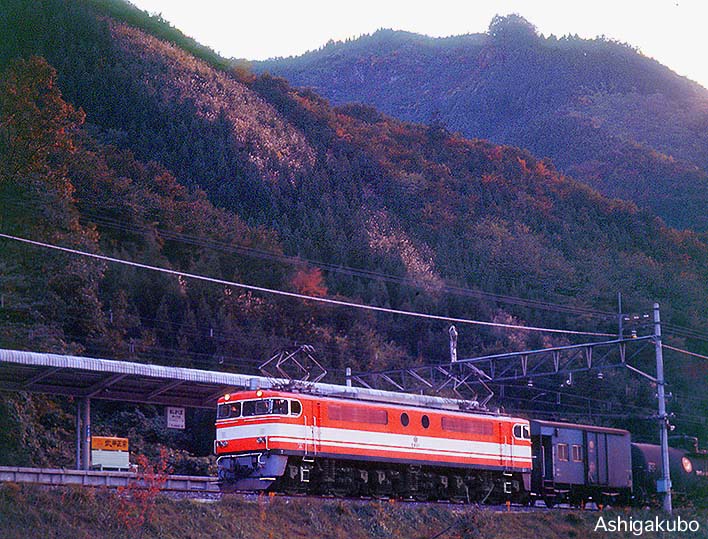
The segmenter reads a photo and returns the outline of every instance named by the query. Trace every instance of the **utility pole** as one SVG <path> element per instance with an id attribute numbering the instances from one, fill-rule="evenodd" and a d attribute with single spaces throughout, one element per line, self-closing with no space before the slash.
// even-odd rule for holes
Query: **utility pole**
<path id="1" fill-rule="evenodd" d="M 669 464 L 668 439 L 668 417 L 666 412 L 665 393 L 665 386 L 660 319 L 659 304 L 655 303 L 653 307 L 654 311 L 654 336 L 657 370 L 657 391 L 660 428 L 661 449 L 662 459 L 662 473 L 661 477 L 657 482 L 657 492 L 663 493 L 663 509 L 670 514 L 672 513 L 672 503 L 671 484 Z"/>
<path id="2" fill-rule="evenodd" d="M 618 292 L 618 330 L 619 340 L 623 339 L 623 322 L 622 301 L 622 296 L 621 292 Z"/>

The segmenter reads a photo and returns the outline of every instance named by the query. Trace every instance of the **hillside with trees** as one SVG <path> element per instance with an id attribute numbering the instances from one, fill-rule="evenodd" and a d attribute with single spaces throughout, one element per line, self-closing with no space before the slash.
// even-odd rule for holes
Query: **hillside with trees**
<path id="1" fill-rule="evenodd" d="M 335 107 L 313 92 L 294 89 L 285 80 L 232 69 L 161 21 L 117 1 L 45 1 L 30 7 L 22 0 L 10 0 L 0 24 L 0 34 L 13 37 L 0 43 L 0 232 L 220 279 L 386 307 L 497 322 L 616 332 L 616 296 L 621 290 L 627 311 L 642 311 L 658 300 L 667 323 L 700 329 L 708 315 L 708 247 L 698 234 L 669 228 L 651 212 L 628 202 L 608 199 L 525 150 L 453 134 L 441 125 L 406 124 L 361 104 Z M 256 372 L 257 365 L 281 348 L 311 343 L 336 382 L 346 366 L 362 371 L 446 361 L 447 325 L 441 322 L 384 315 L 257 293 L 73 257 L 0 239 L 0 347 L 90 355 L 210 369 Z M 71 404 L 14 394 L 0 400 L 0 445 L 6 464 L 68 464 L 71 459 Z M 129 435 L 136 450 L 153 450 L 156 440 L 171 447 L 180 471 L 191 471 L 204 463 L 189 456 L 210 454 L 212 414 L 196 418 L 201 426 L 179 436 L 165 432 L 156 410 L 104 404 L 96 408 L 98 433 Z M 467 356 L 568 343 L 569 338 L 464 326 L 459 347 Z M 653 407 L 651 392 L 618 376 L 600 385 L 592 377 L 580 378 L 578 389 L 620 407 L 629 399 L 635 405 Z M 677 395 L 703 392 L 705 365 L 678 358 L 667 367 Z M 651 439 L 655 426 L 642 415 L 600 418 Z M 705 436 L 705 424 L 679 412 L 690 405 L 678 399 L 673 405 L 683 432 Z M 540 410 L 570 419 L 587 419 L 568 410 Z M 651 365 L 651 353 L 639 359 Z"/>
<path id="2" fill-rule="evenodd" d="M 708 91 L 640 53 L 631 46 L 603 38 L 589 40 L 571 36 L 541 36 L 530 22 L 517 15 L 494 18 L 487 33 L 434 39 L 402 31 L 381 30 L 353 41 L 332 43 L 301 56 L 252 63 L 253 70 L 285 77 L 293 86 L 310 88 L 336 104 L 365 103 L 403 120 L 443 126 L 466 137 L 488 139 L 494 142 L 528 148 L 534 155 L 551 158 L 558 168 L 611 197 L 634 201 L 642 207 L 650 208 L 672 226 L 705 231 L 708 227 L 705 209 L 708 198 L 708 129 Z"/>

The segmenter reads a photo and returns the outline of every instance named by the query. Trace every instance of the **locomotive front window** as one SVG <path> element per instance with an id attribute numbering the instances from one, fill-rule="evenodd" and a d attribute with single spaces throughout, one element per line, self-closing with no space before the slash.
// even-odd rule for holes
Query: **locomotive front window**
<path id="1" fill-rule="evenodd" d="M 568 444 L 563 443 L 559 443 L 558 445 L 557 443 L 557 457 L 559 461 L 563 461 L 567 462 L 569 460 L 568 449 Z"/>
<path id="2" fill-rule="evenodd" d="M 229 417 L 229 406 L 231 405 L 223 404 L 219 404 L 217 408 L 217 419 L 225 419 Z"/>
<path id="3" fill-rule="evenodd" d="M 217 408 L 217 419 L 227 419 L 241 416 L 241 402 L 235 402 L 233 403 L 229 403 L 219 404 Z"/>
<path id="4" fill-rule="evenodd" d="M 242 416 L 247 417 L 266 415 L 288 415 L 288 403 L 287 399 L 262 399 L 260 400 L 243 401 Z"/>
<path id="5" fill-rule="evenodd" d="M 285 399 L 274 399 L 272 402 L 272 408 L 271 413 L 276 414 L 287 415 L 289 406 L 288 405 L 288 401 Z"/>

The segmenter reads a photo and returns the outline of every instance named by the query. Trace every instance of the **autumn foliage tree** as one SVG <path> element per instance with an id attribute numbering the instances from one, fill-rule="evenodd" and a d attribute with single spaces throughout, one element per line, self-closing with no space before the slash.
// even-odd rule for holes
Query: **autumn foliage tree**
<path id="1" fill-rule="evenodd" d="M 80 224 L 74 197 L 75 188 L 67 172 L 68 164 L 76 150 L 75 139 L 77 131 L 84 120 L 84 113 L 66 102 L 56 84 L 56 71 L 42 58 L 34 56 L 24 60 L 15 60 L 2 76 L 0 86 L 0 224 L 4 232 L 34 239 L 54 241 L 91 250 L 95 249 L 98 238 L 94 230 Z M 100 277 L 101 266 L 84 260 L 68 260 L 55 257 L 36 257 L 29 247 L 14 244 L 6 246 L 2 263 L 7 274 L 23 276 L 11 288 L 8 302 L 25 314 L 17 314 L 19 321 L 32 327 L 34 342 L 48 341 L 53 348 L 64 349 L 61 326 L 69 313 L 89 322 L 76 324 L 71 328 L 83 335 L 101 332 L 101 318 L 96 280 Z M 55 320 L 50 327 L 38 327 L 39 319 L 48 319 L 51 312 Z"/>
<path id="2" fill-rule="evenodd" d="M 327 288 L 324 282 L 323 276 L 320 268 L 307 268 L 297 270 L 293 276 L 291 282 L 294 288 L 301 294 L 318 297 L 324 297 L 327 293 Z"/>
<path id="3" fill-rule="evenodd" d="M 85 116 L 82 110 L 77 110 L 64 100 L 56 84 L 56 71 L 41 57 L 33 56 L 27 60 L 19 59 L 5 73 L 0 84 L 0 181 L 7 182 L 39 175 L 59 179 L 55 167 L 61 160 L 49 161 L 58 153 L 74 151 L 73 136 L 76 128 L 83 124 Z M 68 181 L 61 186 L 65 192 L 68 188 Z"/>
<path id="4" fill-rule="evenodd" d="M 118 488 L 118 506 L 117 517 L 129 532 L 134 532 L 150 522 L 158 496 L 168 480 L 171 469 L 169 465 L 167 451 L 162 447 L 157 462 L 152 462 L 144 455 L 137 455 L 136 462 L 138 468 L 136 476 L 127 486 Z"/>

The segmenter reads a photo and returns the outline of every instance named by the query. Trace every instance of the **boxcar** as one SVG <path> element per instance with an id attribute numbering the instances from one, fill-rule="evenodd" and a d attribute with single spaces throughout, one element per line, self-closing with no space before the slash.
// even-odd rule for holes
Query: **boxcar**
<path id="1" fill-rule="evenodd" d="M 542 498 L 549 507 L 560 502 L 566 502 L 577 507 L 588 500 L 600 504 L 627 504 L 631 501 L 632 487 L 631 434 L 625 430 L 584 425 L 537 420 L 531 420 L 530 425 L 534 465 L 532 475 L 532 493 L 534 497 Z"/>

